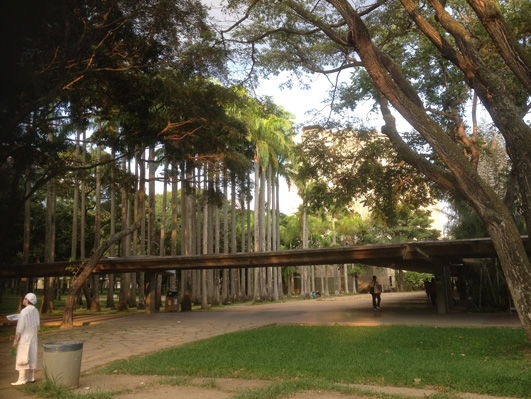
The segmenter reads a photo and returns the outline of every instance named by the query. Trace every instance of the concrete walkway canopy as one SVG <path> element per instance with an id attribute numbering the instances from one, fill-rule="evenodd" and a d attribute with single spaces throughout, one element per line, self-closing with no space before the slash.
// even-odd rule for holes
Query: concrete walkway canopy
<path id="1" fill-rule="evenodd" d="M 258 267 L 348 264 L 353 263 L 404 270 L 431 273 L 439 266 L 448 266 L 455 268 L 467 263 L 469 259 L 497 257 L 491 238 L 480 238 L 482 239 L 420 241 L 401 243 L 376 244 L 270 252 L 205 255 L 171 256 L 145 256 L 102 258 L 95 269 L 94 274 L 125 273 L 129 272 L 198 269 L 251 268 Z M 45 277 L 73 275 L 83 264 L 79 261 L 74 262 L 62 262 L 9 265 L 0 265 L 0 278 L 21 277 Z M 528 254 L 531 254 L 530 239 L 526 236 L 522 238 Z"/>

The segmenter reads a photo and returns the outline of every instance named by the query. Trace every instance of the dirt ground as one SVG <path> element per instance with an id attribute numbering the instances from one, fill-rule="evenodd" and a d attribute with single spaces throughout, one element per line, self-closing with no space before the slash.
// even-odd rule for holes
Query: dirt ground
<path id="1" fill-rule="evenodd" d="M 255 305 L 244 304 L 203 311 L 129 315 L 91 316 L 76 317 L 75 322 L 78 327 L 39 334 L 39 364 L 42 365 L 42 343 L 60 341 L 82 341 L 83 345 L 80 385 L 74 392 L 82 394 L 101 392 L 113 392 L 116 399 L 170 398 L 178 397 L 192 399 L 230 398 L 243 391 L 267 386 L 275 381 L 230 379 L 222 378 L 196 378 L 185 381 L 158 376 L 106 375 L 90 374 L 91 370 L 113 361 L 144 354 L 227 333 L 275 324 L 334 325 L 369 325 L 373 326 L 394 324 L 403 325 L 478 327 L 492 326 L 522 328 L 516 314 L 472 314 L 457 310 L 441 316 L 434 311 L 423 293 L 388 293 L 382 299 L 382 310 L 373 312 L 368 295 L 334 297 L 303 301 L 287 301 L 282 303 Z M 356 385 L 348 385 L 358 390 L 359 395 L 347 395 L 335 392 L 302 392 L 289 397 L 299 399 L 369 398 L 373 394 L 394 394 L 406 398 L 428 398 L 436 396 L 438 392 L 435 388 L 421 389 Z M 0 339 L 0 395 L 0 399 L 27 399 L 32 396 L 25 395 L 23 389 L 9 385 L 18 377 L 14 369 L 14 358 L 4 355 L 10 353 L 12 343 L 11 339 Z M 462 393 L 454 396 L 465 399 L 495 399 L 495 397 Z M 42 316 L 41 325 L 53 325 L 59 322 L 58 318 Z M 37 384 L 42 380 L 42 373 L 40 369 L 37 373 Z"/>
<path id="2" fill-rule="evenodd" d="M 264 387 L 274 382 L 262 380 L 248 380 L 224 378 L 208 379 L 195 378 L 187 381 L 186 385 L 176 386 L 168 383 L 168 379 L 154 376 L 141 376 L 119 375 L 99 376 L 87 376 L 81 379 L 81 386 L 74 392 L 83 394 L 90 392 L 94 393 L 100 391 L 111 392 L 124 391 L 113 397 L 120 399 L 151 399 L 156 397 L 198 399 L 219 399 L 230 398 L 234 395 L 246 390 Z M 428 398 L 438 392 L 433 389 L 419 389 L 388 387 L 379 387 L 363 385 L 348 385 L 352 387 L 371 393 L 379 393 L 401 395 L 405 398 Z M 355 395 L 346 395 L 334 392 L 309 391 L 290 396 L 291 398 L 304 399 L 311 399 L 315 398 L 326 399 L 347 398 L 354 399 L 367 398 L 367 396 Z M 489 397 L 478 395 L 477 399 Z M 468 399 L 474 399 L 471 395 Z"/>

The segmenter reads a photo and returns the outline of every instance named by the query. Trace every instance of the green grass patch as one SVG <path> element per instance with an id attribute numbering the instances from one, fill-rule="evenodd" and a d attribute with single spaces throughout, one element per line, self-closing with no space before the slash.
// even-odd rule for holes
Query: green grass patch
<path id="1" fill-rule="evenodd" d="M 457 391 L 524 398 L 531 398 L 531 356 L 528 339 L 522 329 L 510 329 L 488 328 L 482 329 L 382 326 L 378 327 L 318 326 L 272 326 L 265 328 L 228 334 L 148 355 L 110 364 L 103 371 L 111 373 L 164 375 L 171 376 L 186 375 L 190 376 L 274 379 L 295 379 L 318 380 L 336 383 L 362 383 L 399 386 L 438 386 Z"/>

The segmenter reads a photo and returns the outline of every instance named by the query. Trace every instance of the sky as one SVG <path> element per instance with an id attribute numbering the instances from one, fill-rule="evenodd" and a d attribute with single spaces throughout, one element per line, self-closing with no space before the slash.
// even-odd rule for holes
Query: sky
<path id="1" fill-rule="evenodd" d="M 272 76 L 267 80 L 263 79 L 259 82 L 259 86 L 254 89 L 257 96 L 271 96 L 276 104 L 282 106 L 285 110 L 294 115 L 294 119 L 295 125 L 300 127 L 311 124 L 317 123 L 311 119 L 316 110 L 318 115 L 328 115 L 330 109 L 322 102 L 328 97 L 328 93 L 331 87 L 331 83 L 324 75 L 316 74 L 306 77 L 304 82 L 308 88 L 304 88 L 299 87 L 298 82 L 294 82 L 289 89 L 280 86 L 290 80 L 290 74 L 287 72 L 281 72 L 276 76 Z M 302 202 L 297 193 L 296 187 L 288 188 L 286 181 L 282 179 L 280 185 L 280 211 L 288 215 L 295 213 Z M 202 3 L 211 7 L 212 20 L 217 24 L 226 27 L 231 26 L 233 23 L 227 15 L 222 13 L 222 0 L 202 0 Z M 350 74 L 348 72 L 341 74 L 345 80 Z M 374 126 L 381 126 L 380 120 Z"/>
<path id="2" fill-rule="evenodd" d="M 261 96 L 271 96 L 276 104 L 282 106 L 285 110 L 294 115 L 295 125 L 305 126 L 312 123 L 311 116 L 305 114 L 309 111 L 315 109 L 319 110 L 323 109 L 322 100 L 327 97 L 327 91 L 329 87 L 328 81 L 322 76 L 316 76 L 311 78 L 311 84 L 309 89 L 302 89 L 294 85 L 289 89 L 283 89 L 279 87 L 289 78 L 289 73 L 283 73 L 278 76 L 261 82 L 255 93 Z M 280 211 L 285 214 L 289 215 L 295 213 L 302 202 L 297 193 L 296 187 L 288 188 L 286 181 L 282 179 L 280 185 Z"/>

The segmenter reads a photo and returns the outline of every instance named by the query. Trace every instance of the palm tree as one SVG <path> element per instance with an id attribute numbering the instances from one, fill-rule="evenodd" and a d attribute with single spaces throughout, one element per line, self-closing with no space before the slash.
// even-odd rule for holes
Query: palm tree
<path id="1" fill-rule="evenodd" d="M 94 248 L 96 249 L 100 246 L 101 236 L 101 181 L 102 177 L 101 158 L 101 146 L 99 143 L 96 150 L 97 154 L 96 163 L 97 161 L 96 168 L 95 213 L 95 224 L 94 228 L 95 232 L 94 239 Z M 92 294 L 90 308 L 90 312 L 97 312 L 101 311 L 99 297 L 99 276 L 95 274 L 92 278 Z M 101 129 L 101 121 L 98 128 Z"/>

